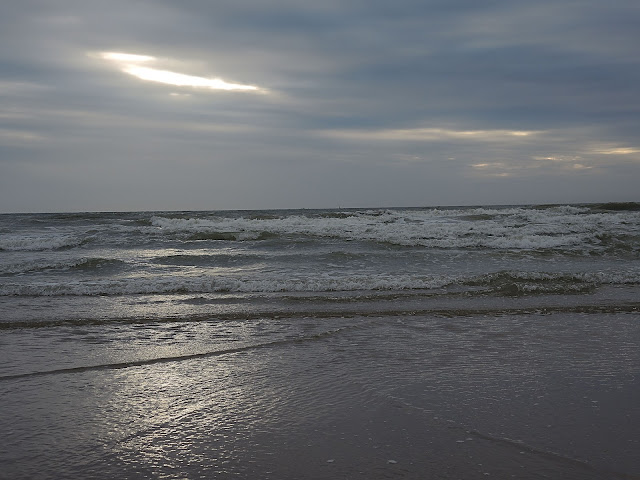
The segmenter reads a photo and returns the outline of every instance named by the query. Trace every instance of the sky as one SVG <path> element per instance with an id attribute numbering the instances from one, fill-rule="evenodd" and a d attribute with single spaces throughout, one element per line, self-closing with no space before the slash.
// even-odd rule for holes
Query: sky
<path id="1" fill-rule="evenodd" d="M 0 4 L 0 212 L 187 210 L 366 207 L 617 202 L 640 200 L 640 3 L 636 0 L 393 0 L 270 0 L 24 0 Z"/>

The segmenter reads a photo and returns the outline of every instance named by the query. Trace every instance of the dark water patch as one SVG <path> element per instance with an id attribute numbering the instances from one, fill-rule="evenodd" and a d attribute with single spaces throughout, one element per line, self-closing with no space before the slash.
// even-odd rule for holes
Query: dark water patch
<path id="1" fill-rule="evenodd" d="M 542 204 L 538 205 L 534 205 L 530 206 L 525 205 L 521 206 L 515 206 L 513 207 L 526 208 L 530 208 L 534 210 L 544 211 L 549 210 L 554 210 L 560 207 L 567 206 L 564 204 Z"/>
<path id="2" fill-rule="evenodd" d="M 256 240 L 268 240 L 277 239 L 281 236 L 280 235 L 276 233 L 267 231 L 263 231 L 257 236 Z"/>
<path id="3" fill-rule="evenodd" d="M 67 226 L 71 225 L 75 226 L 90 225 L 108 225 L 124 223 L 135 221 L 140 215 L 140 213 L 106 212 L 83 212 L 79 213 L 59 213 L 39 214 L 32 216 L 32 221 L 55 226 Z"/>
<path id="4" fill-rule="evenodd" d="M 70 266 L 70 269 L 88 273 L 94 272 L 97 273 L 103 273 L 107 270 L 112 271 L 121 269 L 127 262 L 117 259 L 101 258 L 97 257 L 95 258 L 86 258 Z"/>
<path id="5" fill-rule="evenodd" d="M 366 254 L 358 252 L 353 252 L 341 250 L 342 251 L 334 251 L 330 252 L 323 257 L 331 261 L 347 261 L 355 259 L 371 258 L 371 253 Z"/>
<path id="6" fill-rule="evenodd" d="M 51 250 L 62 250 L 60 251 L 75 249 L 73 248 L 83 247 L 88 245 L 92 243 L 96 240 L 96 236 L 90 235 L 80 239 L 76 242 L 70 242 L 69 244 L 60 246 Z"/>
<path id="7" fill-rule="evenodd" d="M 640 211 L 640 202 L 612 202 L 610 203 L 606 203 L 594 205 L 591 206 L 592 209 L 598 211 Z"/>
<path id="8" fill-rule="evenodd" d="M 204 211 L 200 212 L 186 211 L 158 211 L 154 212 L 148 212 L 153 214 L 157 217 L 161 217 L 167 219 L 191 219 L 195 217 L 200 218 L 205 218 L 215 216 L 215 212 L 211 211 L 211 212 Z"/>
<path id="9" fill-rule="evenodd" d="M 601 251 L 596 251 L 592 253 L 602 255 L 631 254 L 636 255 L 640 254 L 640 236 L 609 233 L 601 233 L 594 236 L 595 243 L 598 247 L 602 247 Z"/>
<path id="10" fill-rule="evenodd" d="M 474 221 L 484 221 L 491 220 L 495 219 L 497 215 L 493 214 L 473 214 L 471 215 L 464 215 L 457 217 L 457 218 L 461 220 Z"/>
<path id="11" fill-rule="evenodd" d="M 274 214 L 270 214 L 265 213 L 261 214 L 251 215 L 247 217 L 250 220 L 277 220 L 283 218 L 282 216 Z"/>
<path id="12" fill-rule="evenodd" d="M 338 319 L 402 317 L 414 317 L 447 318 L 485 316 L 497 317 L 509 315 L 518 315 L 562 313 L 594 314 L 623 313 L 637 314 L 640 310 L 640 303 L 633 299 L 615 303 L 609 302 L 598 303 L 561 301 L 554 304 L 529 302 L 525 305 L 505 301 L 496 306 L 495 302 L 479 303 L 474 301 L 475 295 L 463 295 L 456 297 L 463 301 L 448 305 L 436 304 L 434 298 L 428 296 L 427 303 L 412 303 L 410 297 L 403 299 L 395 296 L 372 298 L 370 303 L 339 301 L 341 297 L 336 297 L 337 302 L 326 296 L 324 304 L 318 302 L 317 307 L 301 309 L 283 303 L 289 300 L 288 296 L 282 297 L 282 301 L 247 310 L 248 301 L 228 299 L 227 304 L 233 306 L 243 303 L 242 310 L 225 311 L 214 313 L 176 313 L 172 315 L 149 317 L 142 316 L 99 318 L 88 317 L 72 319 L 67 318 L 57 319 L 0 320 L 0 330 L 44 329 L 66 327 L 73 328 L 93 326 L 104 326 L 131 325 L 135 327 L 146 328 L 153 325 L 187 323 L 268 320 L 303 319 L 315 319 L 319 320 Z M 208 305 L 208 300 L 203 297 L 201 305 Z M 197 298 L 191 305 L 198 306 Z M 336 302 L 340 306 L 331 308 Z M 189 299 L 184 303 L 189 306 Z"/>
<path id="13" fill-rule="evenodd" d="M 319 213 L 317 216 L 321 218 L 327 218 L 344 219 L 353 217 L 357 215 L 357 212 L 351 212 L 333 211 L 329 211 L 331 212 L 327 212 Z"/>
<path id="14" fill-rule="evenodd" d="M 239 255 L 215 254 L 208 255 L 206 254 L 199 255 L 181 254 L 170 255 L 157 257 L 150 261 L 155 264 L 166 265 L 204 267 L 202 266 L 213 267 L 224 267 L 246 265 L 252 264 L 261 260 L 261 257 L 247 254 Z"/>
<path id="15" fill-rule="evenodd" d="M 101 219 L 110 217 L 105 213 L 95 213 L 87 212 L 85 213 L 59 213 L 41 214 L 39 217 L 44 220 L 50 222 L 64 222 L 62 223 L 72 222 Z"/>
<path id="16" fill-rule="evenodd" d="M 282 301 L 297 305 L 307 305 L 320 304 L 329 302 L 332 304 L 359 304 L 372 302 L 381 303 L 408 301 L 419 299 L 423 300 L 430 298 L 468 297 L 468 290 L 461 292 L 446 292 L 442 290 L 434 290 L 414 289 L 416 290 L 391 291 L 373 290 L 353 291 L 346 291 L 341 294 L 338 292 L 323 292 L 315 295 L 307 293 L 296 295 L 286 294 L 278 298 Z"/>
<path id="17" fill-rule="evenodd" d="M 134 219 L 132 223 L 137 226 L 149 227 L 153 226 L 153 222 L 152 222 L 151 218 L 136 218 L 138 219 Z"/>
<path id="18" fill-rule="evenodd" d="M 483 275 L 463 281 L 463 285 L 482 287 L 485 293 L 507 296 L 522 296 L 534 294 L 582 294 L 594 292 L 598 285 L 595 281 L 577 275 L 565 274 L 551 274 L 535 272 L 530 273 L 502 271 Z"/>
<path id="19" fill-rule="evenodd" d="M 227 232 L 198 232 L 190 235 L 187 238 L 188 241 L 206 241 L 210 240 L 227 241 L 234 241 L 238 239 L 235 234 Z"/>
<path id="20" fill-rule="evenodd" d="M 228 296 L 218 297 L 214 298 L 202 297 L 194 297 L 180 300 L 175 303 L 190 305 L 236 305 L 241 302 L 246 302 L 247 300 L 245 298 L 237 296 L 230 295 Z"/>

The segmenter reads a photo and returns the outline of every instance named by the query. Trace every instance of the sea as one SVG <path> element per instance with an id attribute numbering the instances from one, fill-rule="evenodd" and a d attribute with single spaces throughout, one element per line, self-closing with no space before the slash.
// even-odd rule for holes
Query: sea
<path id="1" fill-rule="evenodd" d="M 0 479 L 399 479 L 640 479 L 640 203 L 608 204 L 287 210 L 14 214 L 0 214 Z"/>

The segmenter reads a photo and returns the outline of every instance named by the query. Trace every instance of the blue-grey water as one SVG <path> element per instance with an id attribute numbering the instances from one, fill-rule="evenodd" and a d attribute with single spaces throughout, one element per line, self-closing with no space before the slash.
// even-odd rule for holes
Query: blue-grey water
<path id="1" fill-rule="evenodd" d="M 570 478 L 581 479 L 640 478 L 640 204 L 261 211 L 20 214 L 0 215 L 0 479 L 110 478 L 274 478 Z"/>

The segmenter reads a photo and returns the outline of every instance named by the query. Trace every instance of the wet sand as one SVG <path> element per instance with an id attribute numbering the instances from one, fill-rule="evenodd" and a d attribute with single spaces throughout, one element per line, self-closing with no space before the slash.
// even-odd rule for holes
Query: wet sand
<path id="1" fill-rule="evenodd" d="M 263 478 L 268 479 L 477 479 L 640 479 L 639 408 L 640 323 L 636 312 L 520 314 L 449 316 L 402 316 L 268 319 L 252 322 L 177 322 L 68 328 L 63 326 L 3 332 L 4 352 L 23 350 L 22 362 L 32 357 L 31 370 L 0 380 L 0 427 L 7 446 L 0 454 L 0 478 L 27 479 Z"/>

